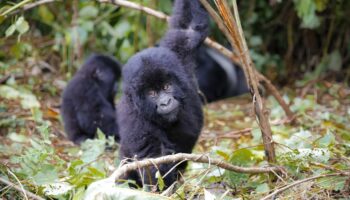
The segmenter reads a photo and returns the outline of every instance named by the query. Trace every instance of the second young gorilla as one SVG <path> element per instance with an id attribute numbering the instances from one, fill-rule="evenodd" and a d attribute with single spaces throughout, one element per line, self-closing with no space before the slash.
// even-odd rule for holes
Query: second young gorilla
<path id="1" fill-rule="evenodd" d="M 115 136 L 115 140 L 119 140 L 114 99 L 117 89 L 117 81 L 120 77 L 121 73 L 121 66 L 116 60 L 109 56 L 97 54 L 92 54 L 68 84 L 63 93 L 61 109 L 61 114 L 63 119 L 64 127 L 69 139 L 78 144 L 87 139 L 94 137 L 98 128 L 107 135 Z"/>
<path id="2" fill-rule="evenodd" d="M 158 47 L 146 49 L 134 55 L 123 68 L 123 94 L 117 108 L 120 139 L 120 158 L 135 158 L 139 159 L 172 154 L 181 152 L 190 153 L 196 142 L 201 131 L 203 123 L 202 103 L 197 92 L 198 88 L 194 73 L 195 65 L 195 52 L 208 34 L 208 15 L 198 0 L 176 0 L 170 22 L 170 27 Z M 153 166 L 149 170 L 145 170 L 140 174 L 135 171 L 127 174 L 124 179 L 134 179 L 138 185 L 157 184 L 155 174 L 158 169 L 162 176 L 174 167 L 177 163 L 161 164 L 157 169 Z M 164 179 L 165 185 L 169 186 L 177 179 L 179 171 L 183 170 L 187 164 L 183 163 L 173 169 Z"/>

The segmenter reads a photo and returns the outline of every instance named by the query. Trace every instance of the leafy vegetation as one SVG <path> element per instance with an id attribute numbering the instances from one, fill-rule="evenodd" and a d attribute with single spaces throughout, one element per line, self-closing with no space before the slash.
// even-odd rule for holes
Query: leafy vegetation
<path id="1" fill-rule="evenodd" d="M 350 7 L 349 1 L 343 0 L 332 1 L 324 0 L 281 0 L 271 6 L 268 1 L 239 1 L 239 7 L 245 32 L 254 61 L 259 70 L 278 83 L 289 83 L 282 91 L 284 98 L 296 114 L 296 124 L 286 122 L 283 111 L 273 98 L 267 98 L 274 139 L 276 143 L 277 165 L 285 167 L 285 174 L 245 174 L 232 172 L 207 164 L 191 163 L 183 177 L 183 181 L 172 192 L 164 191 L 163 195 L 153 194 L 147 191 L 131 192 L 127 184 L 116 185 L 106 179 L 119 165 L 117 146 L 111 138 L 106 138 L 100 132 L 97 139 L 85 141 L 80 148 L 65 139 L 59 115 L 60 95 L 66 83 L 87 55 L 94 51 L 108 52 L 124 62 L 133 54 L 143 48 L 154 45 L 166 29 L 166 23 L 137 11 L 91 1 L 57 1 L 22 10 L 35 1 L 28 0 L 0 1 L 0 89 L 0 179 L 7 180 L 42 197 L 58 199 L 80 199 L 97 191 L 86 187 L 102 179 L 103 189 L 112 195 L 132 199 L 204 199 L 259 199 L 278 189 L 295 181 L 326 174 L 349 173 L 350 155 L 350 126 L 349 53 L 350 48 L 348 11 Z M 211 158 L 220 158 L 232 164 L 243 166 L 267 166 L 259 128 L 255 123 L 249 96 L 244 96 L 211 104 L 205 107 L 206 123 L 194 153 L 208 153 Z M 350 196 L 349 177 L 340 175 L 320 178 L 303 183 L 282 192 L 279 197 L 283 199 L 346 199 Z M 23 193 L 0 181 L 0 197 L 7 199 L 23 199 Z M 167 13 L 171 11 L 171 1 L 138 0 L 133 1 Z M 212 34 L 217 41 L 226 44 L 214 24 Z"/>

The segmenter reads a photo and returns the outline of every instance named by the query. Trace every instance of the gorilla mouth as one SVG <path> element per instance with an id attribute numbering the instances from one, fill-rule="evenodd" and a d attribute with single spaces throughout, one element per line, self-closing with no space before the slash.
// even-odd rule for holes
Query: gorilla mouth
<path id="1" fill-rule="evenodd" d="M 175 104 L 166 108 L 159 109 L 158 107 L 157 112 L 160 116 L 162 116 L 160 117 L 168 122 L 175 122 L 177 120 L 180 107 L 178 103 L 175 103 Z"/>
<path id="2" fill-rule="evenodd" d="M 158 106 L 157 109 L 157 113 L 161 115 L 161 116 L 165 116 L 175 114 L 175 116 L 178 112 L 179 108 L 179 102 L 175 100 L 176 101 L 173 101 L 170 105 L 166 106 Z"/>

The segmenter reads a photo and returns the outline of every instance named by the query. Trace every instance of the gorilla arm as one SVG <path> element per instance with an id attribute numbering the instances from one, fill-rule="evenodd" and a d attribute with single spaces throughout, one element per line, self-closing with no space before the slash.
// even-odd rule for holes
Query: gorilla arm
<path id="1" fill-rule="evenodd" d="M 181 58 L 185 58 L 186 56 L 191 55 L 192 51 L 196 49 L 204 40 L 208 34 L 208 15 L 206 11 L 202 6 L 199 0 L 176 0 L 174 6 L 173 13 L 170 20 L 170 26 L 168 31 L 159 45 L 168 48 L 177 53 Z"/>

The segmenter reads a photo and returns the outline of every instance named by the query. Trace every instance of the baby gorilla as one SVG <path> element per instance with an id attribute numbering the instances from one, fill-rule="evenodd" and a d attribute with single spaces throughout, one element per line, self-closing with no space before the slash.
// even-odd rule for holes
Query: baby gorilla
<path id="1" fill-rule="evenodd" d="M 121 73 L 121 66 L 116 60 L 108 56 L 98 54 L 94 54 L 87 59 L 87 60 L 78 72 L 74 76 L 72 80 L 68 84 L 63 93 L 61 111 L 64 124 L 64 127 L 69 139 L 78 144 L 87 139 L 95 136 L 98 128 L 107 135 L 115 136 L 116 140 L 119 140 L 115 109 L 114 98 L 117 91 L 117 81 L 120 77 Z"/>
<path id="2" fill-rule="evenodd" d="M 120 158 L 152 158 L 177 153 L 191 153 L 201 131 L 203 120 L 202 106 L 200 98 L 197 92 L 198 88 L 194 73 L 196 51 L 207 35 L 208 30 L 208 15 L 197 0 L 176 0 L 170 23 L 170 28 L 158 46 L 144 50 L 130 58 L 123 70 L 123 94 L 119 103 L 117 111 L 120 128 Z M 162 176 L 171 170 L 163 179 L 166 186 L 170 186 L 178 177 L 180 171 L 184 170 L 186 164 L 185 162 L 175 167 L 176 163 L 163 164 L 157 167 L 152 167 L 148 170 L 142 170 L 141 174 L 135 171 L 125 175 L 124 179 L 134 179 L 139 186 L 158 183 L 155 175 L 158 170 Z"/>

